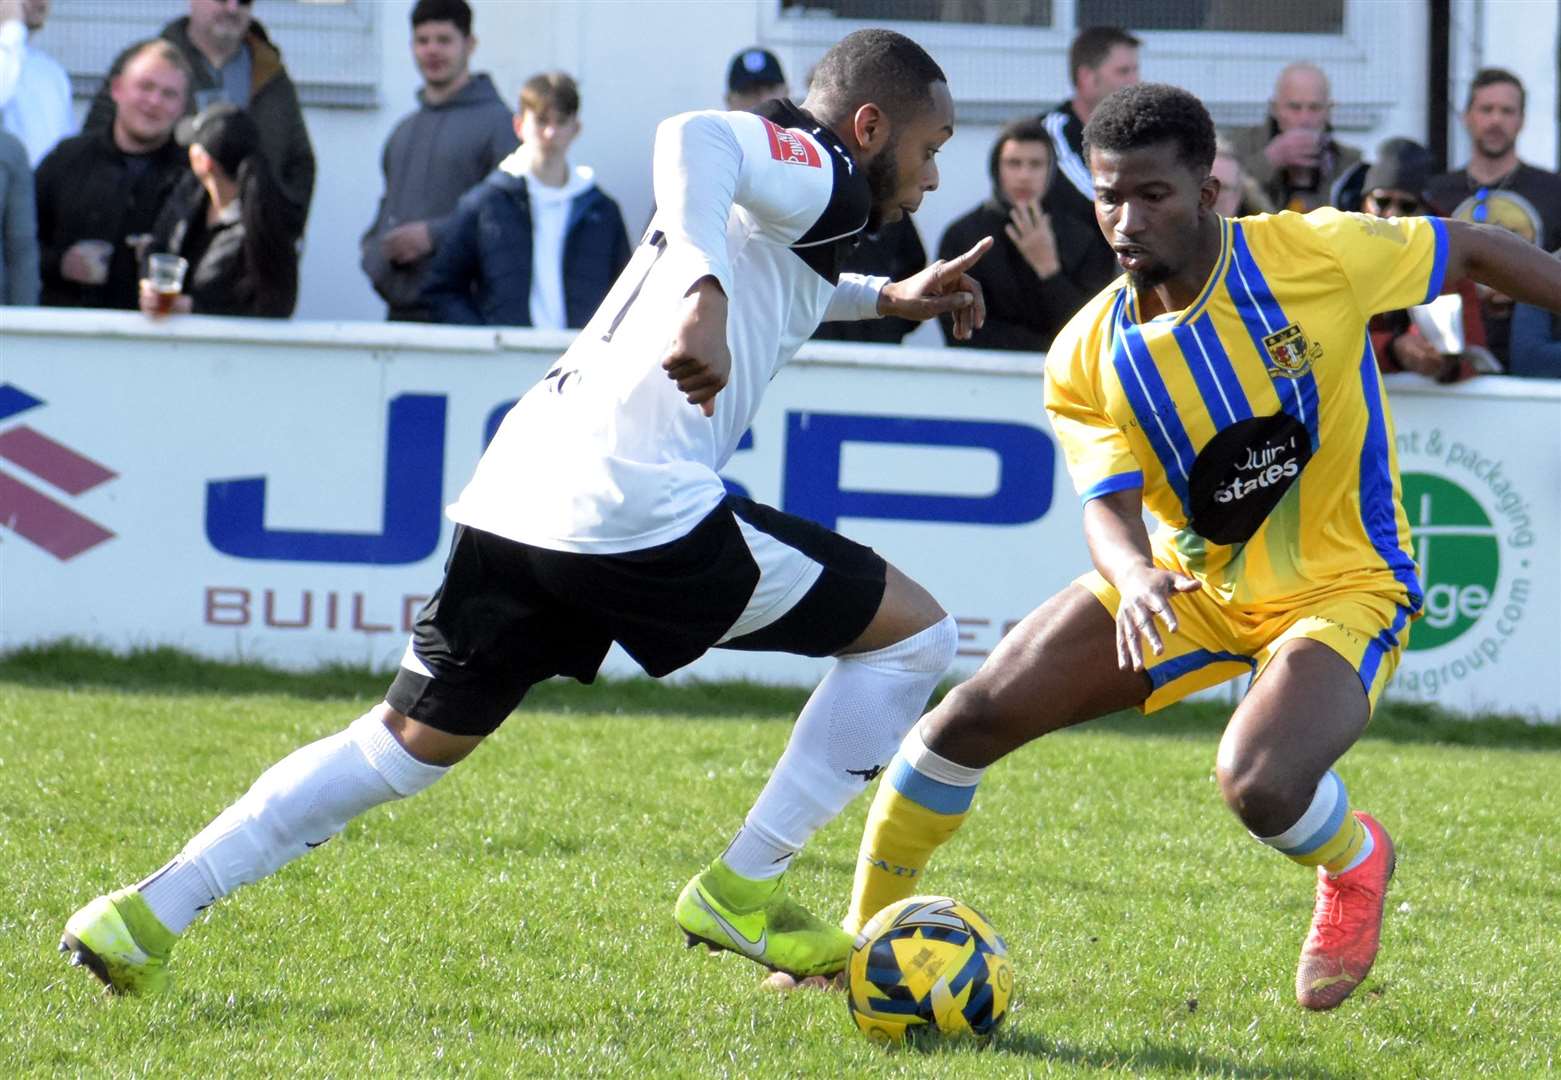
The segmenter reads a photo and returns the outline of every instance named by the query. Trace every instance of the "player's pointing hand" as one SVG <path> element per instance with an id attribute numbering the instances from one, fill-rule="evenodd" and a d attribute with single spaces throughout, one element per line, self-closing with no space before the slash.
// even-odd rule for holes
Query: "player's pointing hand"
<path id="1" fill-rule="evenodd" d="M 987 236 L 959 257 L 933 263 L 912 277 L 887 284 L 880 294 L 878 309 L 880 315 L 891 315 L 918 321 L 949 313 L 953 316 L 955 338 L 968 341 L 973 331 L 985 323 L 985 302 L 980 284 L 967 273 L 992 247 L 993 239 Z"/>
<path id="2" fill-rule="evenodd" d="M 726 384 L 730 375 L 731 359 L 726 333 L 728 300 L 716 278 L 707 276 L 699 280 L 686 294 L 677 327 L 669 342 L 661 365 L 690 403 L 700 406 L 706 416 L 714 416 L 714 397 Z"/>

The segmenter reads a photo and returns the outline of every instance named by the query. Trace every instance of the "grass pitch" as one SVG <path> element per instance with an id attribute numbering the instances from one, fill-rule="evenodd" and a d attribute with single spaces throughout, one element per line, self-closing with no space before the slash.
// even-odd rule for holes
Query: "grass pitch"
<path id="1" fill-rule="evenodd" d="M 1197 705 L 1152 718 L 1117 718 L 1041 740 L 991 771 L 964 832 L 939 854 L 925 886 L 972 902 L 1006 935 L 1017 971 L 1016 1005 L 995 1046 L 882 1052 L 858 1036 L 837 993 L 766 994 L 748 961 L 684 950 L 669 916 L 677 889 L 728 840 L 783 745 L 802 694 L 752 687 L 546 686 L 475 755 L 423 796 L 372 811 L 325 848 L 214 907 L 180 942 L 171 992 L 154 1000 L 109 999 L 54 951 L 63 921 L 82 901 L 152 871 L 268 765 L 301 743 L 337 730 L 379 697 L 384 677 L 344 670 L 294 677 L 152 653 L 127 660 L 61 647 L 0 659 L 0 1067 L 7 1076 L 925 1076 L 1536 1077 L 1561 1071 L 1561 848 L 1561 732 L 1498 719 L 1475 726 L 1420 711 L 1386 710 L 1341 768 L 1354 795 L 1393 830 L 1400 856 L 1380 960 L 1366 985 L 1334 1015 L 1307 1015 L 1293 1003 L 1293 968 L 1312 900 L 1308 873 L 1252 842 L 1222 806 L 1210 770 L 1223 709 Z M 799 898 L 822 913 L 842 914 L 866 799 L 820 836 L 789 877 Z"/>

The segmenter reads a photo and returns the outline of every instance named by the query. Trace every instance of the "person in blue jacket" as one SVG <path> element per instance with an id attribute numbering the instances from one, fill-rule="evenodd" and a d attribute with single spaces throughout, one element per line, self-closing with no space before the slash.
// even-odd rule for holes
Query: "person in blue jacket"
<path id="1" fill-rule="evenodd" d="M 555 72 L 536 75 L 523 86 L 515 126 L 522 145 L 460 200 L 432 264 L 421 296 L 436 323 L 525 326 L 559 329 L 584 327 L 630 258 L 630 245 L 619 206 L 596 186 L 590 168 L 568 164 L 568 149 L 580 132 L 578 86 L 568 74 Z"/>
<path id="2" fill-rule="evenodd" d="M 1508 374 L 1521 377 L 1561 379 L 1561 318 L 1544 309 L 1518 302 L 1514 307 L 1510 325 Z M 1553 254 L 1561 258 L 1561 248 Z"/>

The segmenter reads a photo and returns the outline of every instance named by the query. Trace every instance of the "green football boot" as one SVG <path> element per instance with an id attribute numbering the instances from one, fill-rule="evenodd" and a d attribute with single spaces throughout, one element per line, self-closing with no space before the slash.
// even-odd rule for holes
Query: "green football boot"
<path id="1" fill-rule="evenodd" d="M 177 937 L 157 920 L 137 890 L 131 887 L 95 899 L 72 915 L 66 923 L 59 947 L 60 952 L 70 954 L 70 964 L 86 967 L 115 994 L 149 994 L 163 990 L 167 981 L 166 964 Z"/>
<path id="2" fill-rule="evenodd" d="M 723 949 L 738 953 L 774 971 L 783 972 L 799 980 L 814 975 L 832 975 L 844 969 L 854 940 L 837 926 L 822 921 L 785 895 L 780 879 L 757 881 L 739 876 L 718 859 L 687 883 L 675 903 L 675 921 L 685 934 L 690 948 L 702 942 L 712 951 Z"/>

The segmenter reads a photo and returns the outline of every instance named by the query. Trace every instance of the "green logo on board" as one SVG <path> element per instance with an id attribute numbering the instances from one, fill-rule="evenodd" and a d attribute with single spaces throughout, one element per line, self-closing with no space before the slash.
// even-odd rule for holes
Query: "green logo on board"
<path id="1" fill-rule="evenodd" d="M 1500 549 L 1498 534 L 1485 510 L 1467 490 L 1441 476 L 1407 471 L 1402 474 L 1403 503 L 1410 525 L 1413 547 L 1425 595 L 1424 615 L 1411 630 L 1408 652 L 1432 649 L 1455 639 L 1473 627 L 1493 599 L 1499 575 Z"/>

